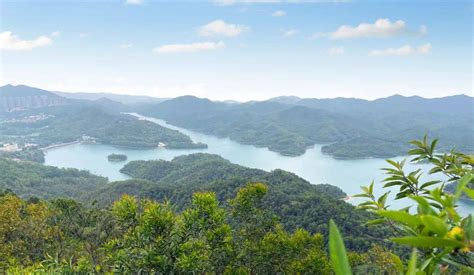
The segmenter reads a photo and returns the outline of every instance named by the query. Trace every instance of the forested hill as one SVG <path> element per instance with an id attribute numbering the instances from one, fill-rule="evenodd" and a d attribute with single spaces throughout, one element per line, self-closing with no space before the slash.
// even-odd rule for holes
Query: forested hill
<path id="1" fill-rule="evenodd" d="M 389 97 L 376 99 L 371 101 L 362 99 L 350 98 L 318 99 L 307 98 L 303 99 L 293 100 L 290 104 L 305 106 L 313 108 L 324 109 L 352 115 L 375 114 L 379 113 L 386 114 L 405 112 L 416 113 L 432 113 L 459 114 L 473 114 L 473 110 L 474 98 L 468 96 L 463 94 L 438 98 L 425 98 L 417 96 L 411 96 L 407 97 L 400 95 L 394 95 Z M 270 98 L 270 101 L 275 100 Z M 288 104 L 288 101 L 284 103 Z"/>
<path id="2" fill-rule="evenodd" d="M 372 237 L 381 237 L 384 233 L 380 231 L 369 232 L 364 225 L 369 216 L 364 211 L 358 211 L 351 205 L 342 200 L 346 194 L 338 188 L 330 185 L 313 185 L 301 178 L 291 173 L 281 170 L 276 170 L 269 172 L 257 169 L 253 169 L 234 164 L 218 156 L 201 153 L 177 157 L 171 161 L 158 160 L 154 161 L 131 161 L 121 170 L 135 179 L 119 182 L 115 182 L 97 191 L 97 194 L 91 194 L 90 201 L 97 200 L 100 204 L 115 202 L 123 193 L 161 201 L 167 199 L 175 207 L 180 210 L 190 206 L 192 194 L 196 192 L 207 191 L 215 192 L 219 201 L 225 205 L 227 201 L 235 196 L 238 190 L 249 182 L 261 182 L 269 185 L 269 193 L 265 200 L 265 207 L 270 209 L 280 220 L 287 230 L 293 231 L 299 226 L 311 232 L 327 232 L 327 223 L 331 218 L 337 221 L 345 235 L 350 236 L 348 245 L 352 248 L 368 247 Z"/>
<path id="3" fill-rule="evenodd" d="M 154 148 L 161 146 L 172 149 L 188 148 L 204 148 L 208 146 L 201 143 L 195 143 L 187 136 L 179 132 L 148 121 L 140 120 L 133 116 L 121 113 L 121 111 L 127 111 L 129 107 L 121 103 L 105 98 L 92 101 L 86 100 L 66 99 L 47 91 L 25 86 L 16 86 L 8 85 L 0 88 L 0 100 L 6 98 L 6 102 L 15 104 L 13 109 L 0 106 L 0 135 L 0 144 L 6 144 L 11 143 L 20 145 L 21 149 L 22 144 L 33 144 L 40 148 L 59 144 L 83 141 L 135 148 Z M 30 156 L 35 156 L 39 154 L 22 154 L 16 151 L 12 157 L 16 158 L 34 160 Z M 30 100 L 36 101 L 37 97 L 45 100 L 32 104 Z M 42 160 L 42 157 L 34 157 L 35 160 Z"/>
<path id="4" fill-rule="evenodd" d="M 157 104 L 151 104 L 137 111 L 143 114 L 160 118 L 178 126 L 213 135 L 230 138 L 238 142 L 267 148 L 284 155 L 295 156 L 303 154 L 307 148 L 315 144 L 328 143 L 321 149 L 324 153 L 340 158 L 394 157 L 405 153 L 410 145 L 406 142 L 427 134 L 441 139 L 440 150 L 449 150 L 453 146 L 467 152 L 474 152 L 474 142 L 473 131 L 465 131 L 474 127 L 474 98 L 462 95 L 430 99 L 397 95 L 372 101 L 347 98 L 323 99 L 301 99 L 294 97 L 282 97 L 260 102 L 252 102 L 237 104 L 228 104 L 190 96 L 179 97 Z"/>
<path id="5" fill-rule="evenodd" d="M 0 192 L 6 190 L 10 190 L 19 196 L 26 199 L 30 197 L 35 197 L 44 199 L 63 198 L 72 198 L 79 199 L 84 196 L 89 192 L 93 192 L 102 186 L 108 183 L 107 178 L 94 175 L 86 171 L 82 171 L 75 169 L 63 169 L 31 162 L 21 162 L 0 158 Z"/>
<path id="6" fill-rule="evenodd" d="M 352 137 L 358 137 L 363 135 L 365 129 L 358 129 L 351 125 L 356 124 L 350 117 L 323 110 L 318 110 L 300 106 L 290 106 L 272 102 L 255 102 L 240 104 L 227 104 L 189 96 L 185 96 L 166 101 L 162 103 L 142 108 L 140 112 L 146 115 L 158 117 L 178 126 L 221 137 L 228 137 L 240 143 L 254 145 L 260 147 L 266 147 L 273 151 L 281 153 L 282 155 L 295 156 L 303 154 L 308 147 L 317 143 L 329 143 L 348 139 Z"/>

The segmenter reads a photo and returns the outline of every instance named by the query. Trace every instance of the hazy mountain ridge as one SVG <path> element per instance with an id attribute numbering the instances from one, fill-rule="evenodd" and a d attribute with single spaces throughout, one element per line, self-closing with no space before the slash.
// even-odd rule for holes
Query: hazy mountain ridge
<path id="1" fill-rule="evenodd" d="M 0 87 L 0 108 L 4 111 L 10 112 L 12 111 L 29 109 L 34 108 L 63 105 L 68 103 L 67 99 L 45 90 L 30 87 L 23 85 L 14 86 L 12 85 L 7 85 Z"/>
<path id="2" fill-rule="evenodd" d="M 16 86 L 7 85 L 1 88 L 5 97 L 13 95 L 17 89 L 24 95 L 44 95 L 61 99 L 60 103 L 99 108 L 110 113 L 135 112 L 164 119 L 170 123 L 181 127 L 221 137 L 228 137 L 240 143 L 264 147 L 283 155 L 294 156 L 303 154 L 307 148 L 315 144 L 326 144 L 321 151 L 339 158 L 391 157 L 404 154 L 408 147 L 407 140 L 417 139 L 425 134 L 443 139 L 439 149 L 450 150 L 445 144 L 455 145 L 459 149 L 468 152 L 474 152 L 474 98 L 466 95 L 458 95 L 431 99 L 414 96 L 407 97 L 398 95 L 372 100 L 350 98 L 316 99 L 300 98 L 293 96 L 284 96 L 262 101 L 255 101 L 231 104 L 192 96 L 183 96 L 163 101 L 136 105 L 129 105 L 103 97 L 94 100 L 74 99 L 65 99 L 47 91 L 20 85 Z"/>
<path id="3" fill-rule="evenodd" d="M 308 147 L 317 143 L 332 143 L 323 147 L 323 152 L 341 158 L 391 157 L 404 154 L 408 147 L 407 140 L 419 138 L 425 134 L 443 139 L 439 149 L 450 150 L 445 144 L 453 144 L 459 149 L 469 152 L 474 151 L 473 131 L 466 131 L 462 129 L 473 129 L 474 121 L 474 98 L 465 95 L 461 95 L 430 99 L 415 96 L 409 97 L 396 95 L 379 99 L 373 101 L 349 98 L 321 99 L 305 99 L 297 100 L 293 96 L 294 104 L 279 103 L 286 100 L 286 97 L 271 100 L 230 105 L 191 96 L 180 97 L 157 104 L 151 104 L 140 110 L 143 114 L 158 117 L 178 126 L 222 137 L 228 137 L 238 142 L 267 148 L 285 155 L 295 156 L 303 154 Z"/>
<path id="4" fill-rule="evenodd" d="M 161 102 L 167 100 L 167 98 L 160 98 L 148 96 L 140 95 L 127 95 L 108 93 L 97 93 L 75 92 L 63 92 L 55 91 L 51 93 L 53 93 L 63 97 L 72 99 L 89 100 L 93 101 L 102 99 L 103 98 L 107 99 L 127 105 L 145 104 L 146 103 Z"/>

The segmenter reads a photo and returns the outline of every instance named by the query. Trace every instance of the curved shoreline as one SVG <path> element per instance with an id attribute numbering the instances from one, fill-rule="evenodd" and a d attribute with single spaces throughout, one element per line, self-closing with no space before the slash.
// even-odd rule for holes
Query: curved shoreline
<path id="1" fill-rule="evenodd" d="M 48 150 L 55 148 L 67 146 L 81 143 L 80 139 L 75 141 L 66 143 L 56 144 L 51 145 L 41 148 L 41 151 L 42 149 L 45 153 Z"/>

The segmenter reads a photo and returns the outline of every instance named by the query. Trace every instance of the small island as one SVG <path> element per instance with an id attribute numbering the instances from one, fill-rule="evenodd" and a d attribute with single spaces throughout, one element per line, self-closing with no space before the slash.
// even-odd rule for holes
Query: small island
<path id="1" fill-rule="evenodd" d="M 109 161 L 114 162 L 120 162 L 125 161 L 127 160 L 127 156 L 123 154 L 109 154 L 111 155 L 107 155 L 109 156 L 107 157 Z"/>

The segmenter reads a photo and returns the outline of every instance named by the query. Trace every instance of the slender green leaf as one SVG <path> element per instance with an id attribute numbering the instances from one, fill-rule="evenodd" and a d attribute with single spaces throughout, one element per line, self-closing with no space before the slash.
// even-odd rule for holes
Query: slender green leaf
<path id="1" fill-rule="evenodd" d="M 385 217 L 391 220 L 408 225 L 412 227 L 415 227 L 422 224 L 419 218 L 408 213 L 403 211 L 383 210 L 377 212 L 380 216 Z"/>
<path id="2" fill-rule="evenodd" d="M 474 189 L 465 188 L 464 192 L 472 199 L 474 199 Z"/>
<path id="3" fill-rule="evenodd" d="M 390 256 L 395 265 L 395 267 L 399 273 L 402 273 L 404 268 L 403 264 L 400 258 L 396 255 L 392 253 L 390 253 Z"/>
<path id="4" fill-rule="evenodd" d="M 332 218 L 329 223 L 329 245 L 330 257 L 333 268 L 336 275 L 347 275 L 352 274 L 351 268 L 347 257 L 346 250 L 344 245 L 343 240 L 337 227 Z"/>
<path id="5" fill-rule="evenodd" d="M 420 188 L 423 189 L 429 186 L 440 183 L 442 182 L 438 180 L 433 180 L 435 181 L 429 181 L 421 185 Z"/>
<path id="6" fill-rule="evenodd" d="M 473 218 L 471 213 L 468 217 L 464 218 L 464 219 L 462 222 L 463 228 L 467 238 L 471 240 L 474 239 L 474 223 Z"/>
<path id="7" fill-rule="evenodd" d="M 429 248 L 438 247 L 454 247 L 452 248 L 462 247 L 464 244 L 461 242 L 453 240 L 434 237 L 428 237 L 418 236 L 416 237 L 406 237 L 392 238 L 391 240 L 397 243 L 402 244 L 408 245 L 416 247 L 431 247 Z"/>
<path id="8" fill-rule="evenodd" d="M 438 234 L 438 236 L 444 236 L 447 232 L 447 226 L 444 220 L 435 216 L 429 215 L 421 215 L 420 218 L 422 222 L 429 230 Z"/>
<path id="9" fill-rule="evenodd" d="M 410 259 L 408 265 L 408 269 L 406 274 L 409 275 L 416 275 L 417 256 L 417 251 L 415 247 L 412 251 Z"/>
<path id="10" fill-rule="evenodd" d="M 471 173 L 466 173 L 459 181 L 457 185 L 456 190 L 454 196 L 455 200 L 458 200 L 460 197 L 464 189 L 474 177 L 474 175 Z"/>

